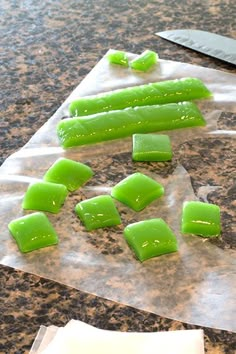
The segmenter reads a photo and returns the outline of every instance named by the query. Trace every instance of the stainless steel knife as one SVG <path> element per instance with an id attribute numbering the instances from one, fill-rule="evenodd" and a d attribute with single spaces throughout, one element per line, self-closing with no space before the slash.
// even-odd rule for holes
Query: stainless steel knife
<path id="1" fill-rule="evenodd" d="M 207 55 L 224 61 L 232 64 L 236 66 L 236 40 L 231 38 L 216 34 L 204 31 L 198 30 L 194 30 L 183 29 L 179 30 L 171 30 L 162 32 L 154 33 L 157 35 L 165 39 L 170 41 L 181 45 L 199 52 L 203 53 Z"/>

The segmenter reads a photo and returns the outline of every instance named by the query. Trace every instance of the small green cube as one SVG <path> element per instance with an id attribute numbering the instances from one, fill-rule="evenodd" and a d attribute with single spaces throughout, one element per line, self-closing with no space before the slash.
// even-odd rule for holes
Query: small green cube
<path id="1" fill-rule="evenodd" d="M 93 175 L 92 169 L 88 166 L 82 163 L 72 160 L 65 158 L 59 158 L 48 170 L 45 174 L 43 179 L 47 182 L 57 183 L 65 185 L 69 191 L 74 191 L 79 188 L 87 182 Z"/>
<path id="2" fill-rule="evenodd" d="M 160 197 L 164 194 L 164 187 L 153 179 L 141 173 L 137 172 L 129 176 L 120 182 L 112 188 L 111 192 L 111 196 L 116 199 L 128 206 L 132 209 L 136 211 L 140 211 L 156 199 Z"/>
<path id="3" fill-rule="evenodd" d="M 121 224 L 121 219 L 118 211 L 116 207 L 113 199 L 108 195 L 99 195 L 101 196 L 94 197 L 83 201 L 79 203 L 75 206 L 75 211 L 78 216 L 85 225 L 86 230 L 90 231 L 94 229 L 113 226 Z"/>
<path id="4" fill-rule="evenodd" d="M 120 65 L 126 67 L 128 67 L 128 59 L 126 53 L 123 51 L 118 51 L 118 50 L 108 54 L 107 57 L 108 61 L 112 64 L 115 64 Z"/>
<path id="5" fill-rule="evenodd" d="M 169 136 L 168 135 L 154 134 L 133 134 L 133 148 L 132 157 L 134 161 L 167 161 L 172 159 L 172 149 Z"/>
<path id="6" fill-rule="evenodd" d="M 66 198 L 68 193 L 67 189 L 64 185 L 60 184 L 53 183 L 47 182 L 40 182 L 42 181 L 30 184 L 25 194 L 22 205 L 23 209 L 32 210 L 47 211 L 53 213 L 58 213 Z"/>
<path id="7" fill-rule="evenodd" d="M 24 253 L 33 251 L 42 248 L 53 245 L 58 244 L 58 237 L 56 232 L 45 214 L 41 212 L 38 212 L 21 217 L 10 222 L 8 226 L 9 230 L 16 241 L 20 251 Z"/>
<path id="8" fill-rule="evenodd" d="M 158 59 L 158 55 L 156 52 L 148 50 L 145 50 L 142 54 L 137 57 L 130 62 L 130 67 L 135 70 L 146 72 L 147 71 L 153 66 L 157 63 Z"/>
<path id="9" fill-rule="evenodd" d="M 182 222 L 181 229 L 182 233 L 186 234 L 186 233 L 198 235 L 204 237 L 216 237 L 220 235 L 221 231 L 220 213 L 220 209 L 218 205 L 197 201 L 190 201 L 184 203 L 182 213 Z"/>
<path id="10" fill-rule="evenodd" d="M 159 256 L 165 254 L 175 252 L 178 250 L 178 245 L 176 237 L 172 231 L 162 218 L 156 218 L 154 219 L 146 220 L 134 223 L 127 226 L 124 230 L 124 236 L 126 240 L 129 245 L 133 250 L 137 258 L 142 262 L 153 257 Z"/>

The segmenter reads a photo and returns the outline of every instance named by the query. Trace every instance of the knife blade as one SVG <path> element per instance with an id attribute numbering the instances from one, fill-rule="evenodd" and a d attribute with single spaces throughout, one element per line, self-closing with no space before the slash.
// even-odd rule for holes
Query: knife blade
<path id="1" fill-rule="evenodd" d="M 179 29 L 177 30 L 171 30 L 160 32 L 154 34 L 169 41 L 176 43 L 204 54 L 224 61 L 232 64 L 236 66 L 236 40 L 231 38 L 209 32 L 198 30 Z"/>

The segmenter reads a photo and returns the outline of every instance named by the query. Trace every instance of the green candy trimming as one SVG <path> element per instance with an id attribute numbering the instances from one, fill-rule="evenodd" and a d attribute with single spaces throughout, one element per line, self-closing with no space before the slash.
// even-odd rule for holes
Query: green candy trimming
<path id="1" fill-rule="evenodd" d="M 79 98 L 71 102 L 69 106 L 69 112 L 71 117 L 82 116 L 86 116 L 97 113 L 123 109 L 129 107 L 130 107 L 165 104 L 169 103 L 186 101 L 204 98 L 208 98 L 212 96 L 212 94 L 200 79 L 189 77 L 191 78 L 186 78 L 163 81 L 125 88 L 104 93 L 97 95 Z"/>
<path id="2" fill-rule="evenodd" d="M 172 103 L 164 105 L 147 106 L 131 108 L 131 107 L 124 110 L 119 110 L 95 114 L 87 117 L 67 118 L 60 121 L 57 126 L 57 133 L 60 143 L 63 148 L 67 148 L 89 144 L 131 136 L 136 133 L 148 133 L 166 130 L 197 126 L 204 126 L 206 123 L 198 107 L 193 102 L 181 102 L 179 103 Z"/>
<path id="3" fill-rule="evenodd" d="M 128 67 L 128 59 L 126 53 L 123 51 L 115 51 L 113 52 L 108 54 L 107 57 L 108 61 L 112 64 L 113 64 L 122 65 L 120 66 Z"/>
<path id="4" fill-rule="evenodd" d="M 146 72 L 147 71 L 151 68 L 157 63 L 158 57 L 157 53 L 153 51 L 149 50 L 145 50 L 145 51 L 130 62 L 130 67 L 135 70 L 140 71 Z"/>

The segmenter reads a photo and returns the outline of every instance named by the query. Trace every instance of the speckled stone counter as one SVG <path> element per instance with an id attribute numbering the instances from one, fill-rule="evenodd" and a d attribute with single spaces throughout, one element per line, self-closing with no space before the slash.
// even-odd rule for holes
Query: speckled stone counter
<path id="1" fill-rule="evenodd" d="M 236 38 L 236 4 L 234 0 L 222 1 L 169 0 L 151 1 L 129 1 L 95 0 L 77 1 L 73 0 L 11 1 L 2 0 L 0 6 L 1 30 L 1 99 L 0 141 L 1 151 L 1 163 L 11 154 L 23 146 L 29 139 L 48 119 L 109 48 L 122 49 L 130 52 L 139 53 L 146 49 L 156 50 L 161 58 L 185 62 L 236 73 L 235 67 L 171 43 L 155 36 L 155 32 L 177 28 L 199 28 Z M 79 319 L 101 328 L 128 331 L 146 331 L 184 329 L 198 327 L 164 318 L 102 299 L 42 278 L 0 265 L 1 297 L 0 305 L 1 317 L 0 353 L 27 353 L 41 324 L 63 326 L 72 318 Z M 181 162 L 191 176 L 193 187 L 196 191 L 205 180 L 217 185 L 217 178 L 224 178 L 225 188 L 212 193 L 211 202 L 221 199 L 228 208 L 228 215 L 225 222 L 226 236 L 225 241 L 227 247 L 227 235 L 232 234 L 233 215 L 230 214 L 236 198 L 232 182 L 233 165 L 221 166 L 221 175 L 216 175 L 220 164 L 215 160 L 207 161 L 206 151 L 217 150 L 221 142 L 212 140 L 210 147 L 202 141 L 201 148 L 191 159 L 188 158 L 195 149 L 191 144 L 185 145 L 179 155 Z M 235 353 L 236 347 L 235 334 L 223 331 L 204 328 L 206 353 Z M 231 153 L 233 161 L 236 146 L 231 146 L 225 141 L 225 149 Z M 200 167 L 204 161 L 211 165 L 209 174 Z M 235 115 L 227 118 L 231 128 L 235 127 Z"/>

